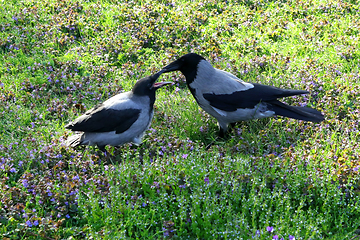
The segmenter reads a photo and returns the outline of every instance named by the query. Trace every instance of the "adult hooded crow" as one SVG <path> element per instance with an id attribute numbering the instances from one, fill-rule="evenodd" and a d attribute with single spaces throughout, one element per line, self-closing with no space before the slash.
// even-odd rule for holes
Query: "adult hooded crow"
<path id="1" fill-rule="evenodd" d="M 155 91 L 164 86 L 172 82 L 162 82 L 154 83 L 162 73 L 161 71 L 151 76 L 147 77 L 140 80 L 136 83 L 131 91 L 125 92 L 114 96 L 102 103 L 97 105 L 78 118 L 74 121 L 66 125 L 65 128 L 75 131 L 83 132 L 72 136 L 66 142 L 67 145 L 73 147 L 80 145 L 97 145 L 100 150 L 106 152 L 105 145 L 118 146 L 127 143 L 132 142 L 136 144 L 140 144 L 144 133 L 150 125 L 153 115 L 153 107 L 155 100 Z"/>
<path id="2" fill-rule="evenodd" d="M 180 70 L 186 78 L 187 85 L 200 107 L 208 113 L 217 119 L 220 129 L 219 136 L 223 138 L 227 131 L 229 123 L 253 119 L 259 119 L 276 115 L 307 121 L 316 122 L 320 122 L 324 120 L 324 116 L 318 111 L 312 108 L 295 106 L 288 105 L 277 100 L 279 98 L 309 93 L 308 91 L 283 89 L 265 85 L 245 82 L 228 72 L 214 68 L 211 64 L 200 55 L 193 53 L 189 53 L 179 58 L 162 69 L 163 72 L 168 72 Z"/>

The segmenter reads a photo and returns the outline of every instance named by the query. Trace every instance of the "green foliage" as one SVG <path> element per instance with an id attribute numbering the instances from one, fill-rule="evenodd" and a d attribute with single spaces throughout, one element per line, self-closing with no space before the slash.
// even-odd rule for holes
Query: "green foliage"
<path id="1" fill-rule="evenodd" d="M 0 1 L 0 235 L 7 239 L 105 239 L 124 238 L 157 239 L 169 238 L 190 239 L 283 239 L 349 239 L 358 237 L 360 220 L 359 206 L 360 196 L 359 160 L 360 78 L 359 4 L 354 1 L 180 1 L 103 1 L 61 0 L 25 1 Z M 189 52 L 196 52 L 208 59 L 216 67 L 228 71 L 246 81 L 310 91 L 309 95 L 283 99 L 290 104 L 315 107 L 325 114 L 326 120 L 318 125 L 289 119 L 277 118 L 237 123 L 227 140 L 216 139 L 217 123 L 200 109 L 187 88 L 181 73 L 163 74 L 160 79 L 176 83 L 158 91 L 153 122 L 140 146 L 127 145 L 107 148 L 112 155 L 108 159 L 94 147 L 70 149 L 63 144 L 71 133 L 63 128 L 65 124 L 96 104 L 122 91 L 129 91 L 137 80 L 153 73 L 178 57 Z"/>

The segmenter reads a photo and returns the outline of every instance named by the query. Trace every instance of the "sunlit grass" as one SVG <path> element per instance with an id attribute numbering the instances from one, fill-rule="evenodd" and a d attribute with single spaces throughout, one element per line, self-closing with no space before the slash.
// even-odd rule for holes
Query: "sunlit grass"
<path id="1" fill-rule="evenodd" d="M 360 75 L 359 7 L 356 1 L 202 1 L 159 1 L 103 1 L 99 3 L 84 1 L 25 1 L 0 1 L 0 220 L 0 235 L 7 239 L 107 239 L 124 238 L 157 239 L 169 238 L 192 239 L 349 239 L 359 236 L 360 215 L 359 144 Z M 154 73 L 173 60 L 187 52 L 195 52 L 204 56 L 216 67 L 230 72 L 244 80 L 287 88 L 310 90 L 309 95 L 284 99 L 288 104 L 313 106 L 325 114 L 327 120 L 317 124 L 282 118 L 265 119 L 238 123 L 227 139 L 216 139 L 218 128 L 215 120 L 200 109 L 188 90 L 180 72 L 163 74 L 158 81 L 173 81 L 174 85 L 158 90 L 153 121 L 140 146 L 128 144 L 120 147 L 106 147 L 111 154 L 109 160 L 95 147 L 66 148 L 63 141 L 72 133 L 64 129 L 64 125 L 95 105 L 120 92 L 130 90 L 137 80 Z"/>

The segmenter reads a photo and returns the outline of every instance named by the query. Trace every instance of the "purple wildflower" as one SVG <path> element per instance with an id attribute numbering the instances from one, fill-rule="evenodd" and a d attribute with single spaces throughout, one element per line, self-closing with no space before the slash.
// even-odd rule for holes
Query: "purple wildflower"
<path id="1" fill-rule="evenodd" d="M 289 235 L 289 240 L 295 240 L 295 237 L 291 235 Z"/>
<path id="2" fill-rule="evenodd" d="M 169 231 L 166 230 L 166 228 L 163 228 L 164 234 L 163 233 L 164 237 L 170 236 L 169 235 Z"/>
<path id="3" fill-rule="evenodd" d="M 205 176 L 204 181 L 206 184 L 209 184 L 209 179 L 210 178 L 206 177 Z"/>
<path id="4" fill-rule="evenodd" d="M 24 178 L 23 182 L 22 182 L 24 187 L 27 188 L 29 185 L 27 180 L 25 179 Z"/>
<path id="5" fill-rule="evenodd" d="M 266 230 L 271 233 L 272 231 L 273 233 L 274 228 L 272 226 L 268 226 L 267 228 L 266 226 Z"/>
<path id="6" fill-rule="evenodd" d="M 334 71 L 338 74 L 336 75 L 341 75 L 343 73 L 341 71 L 337 70 Z M 291 235 L 290 234 L 290 236 L 291 236 Z"/>
<path id="7" fill-rule="evenodd" d="M 30 220 L 27 220 L 26 223 L 27 226 L 31 228 L 33 226 Z"/>

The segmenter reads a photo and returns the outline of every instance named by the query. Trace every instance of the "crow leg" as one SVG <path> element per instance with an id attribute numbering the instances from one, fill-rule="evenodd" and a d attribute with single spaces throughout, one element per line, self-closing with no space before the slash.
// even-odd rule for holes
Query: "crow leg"
<path id="1" fill-rule="evenodd" d="M 105 148 L 106 145 L 97 145 L 97 146 L 104 154 L 107 153 L 108 153 L 106 149 Z"/>
<path id="2" fill-rule="evenodd" d="M 220 139 L 224 139 L 226 135 L 226 130 L 224 130 L 221 126 L 218 133 L 218 135 L 211 143 L 206 146 L 206 150 L 209 150 L 214 143 L 218 140 Z"/>
<path id="3" fill-rule="evenodd" d="M 225 138 L 227 131 L 220 127 L 218 135 L 219 138 Z"/>

